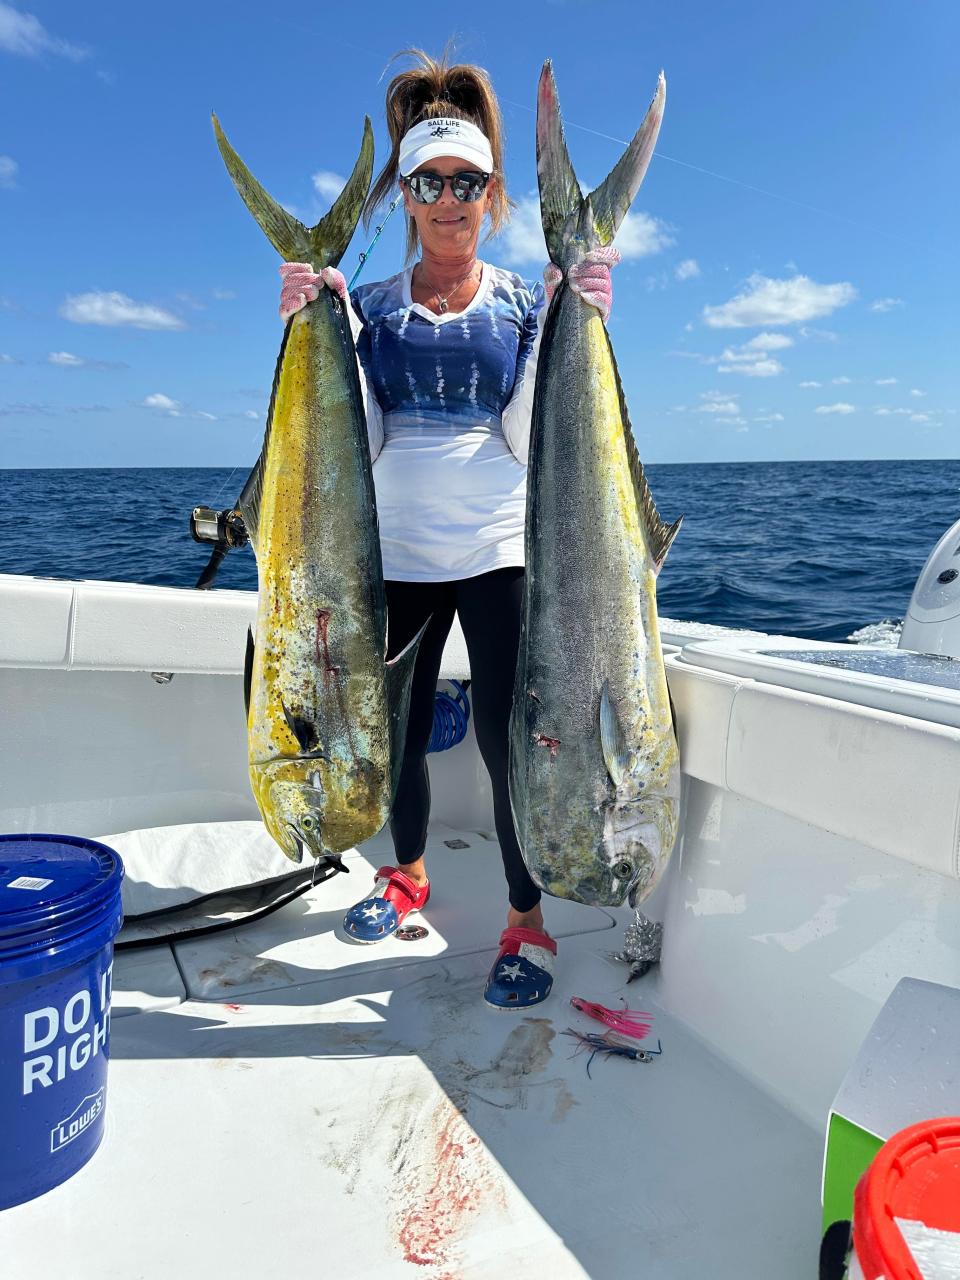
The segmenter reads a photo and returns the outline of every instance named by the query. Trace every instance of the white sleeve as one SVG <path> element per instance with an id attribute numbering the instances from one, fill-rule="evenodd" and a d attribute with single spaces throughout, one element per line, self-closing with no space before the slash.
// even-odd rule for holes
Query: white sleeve
<path id="1" fill-rule="evenodd" d="M 518 358 L 518 365 L 522 361 L 516 383 L 502 415 L 502 430 L 510 450 L 520 462 L 526 465 L 528 456 L 534 391 L 539 351 L 547 309 L 544 303 L 542 286 L 536 286 L 534 307 L 528 316 Z"/>
<path id="2" fill-rule="evenodd" d="M 371 461 L 375 461 L 384 445 L 383 417 L 382 410 L 370 385 L 362 362 L 358 356 L 358 370 L 362 397 L 364 406 L 370 449 Z M 347 305 L 350 326 L 355 345 L 359 343 L 365 328 L 364 324 L 354 305 Z"/>

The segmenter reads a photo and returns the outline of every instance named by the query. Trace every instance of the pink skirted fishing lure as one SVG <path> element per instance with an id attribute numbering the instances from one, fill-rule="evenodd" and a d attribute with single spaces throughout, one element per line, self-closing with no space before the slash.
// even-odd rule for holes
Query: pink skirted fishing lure
<path id="1" fill-rule="evenodd" d="M 570 1001 L 573 1008 L 603 1023 L 618 1033 L 641 1041 L 649 1034 L 652 1026 L 652 1014 L 625 1008 L 621 1010 L 611 1010 L 600 1004 L 574 996 Z"/>

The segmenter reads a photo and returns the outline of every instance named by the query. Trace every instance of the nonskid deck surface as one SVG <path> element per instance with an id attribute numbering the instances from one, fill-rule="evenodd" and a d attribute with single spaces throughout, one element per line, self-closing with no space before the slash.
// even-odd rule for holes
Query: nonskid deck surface
<path id="1" fill-rule="evenodd" d="M 339 877 L 261 922 L 203 939 L 117 957 L 117 1009 L 149 1008 L 114 1021 L 106 1139 L 91 1163 L 71 1181 L 38 1200 L 0 1215 L 0 1237 L 12 1274 L 90 1280 L 280 1276 L 419 1277 L 423 1280 L 499 1280 L 523 1267 L 536 1276 L 625 1278 L 772 1275 L 805 1280 L 816 1268 L 820 1137 L 731 1070 L 652 1002 L 645 979 L 625 987 L 626 968 L 610 960 L 628 913 L 609 914 L 549 900 L 547 922 L 561 938 L 558 979 L 550 1000 L 527 1014 L 490 1010 L 480 996 L 505 911 L 497 847 L 475 832 L 431 829 L 434 897 L 421 917 L 431 934 L 421 943 L 352 947 L 332 933 L 333 918 L 365 888 L 361 876 Z M 570 995 L 651 1010 L 664 1053 L 650 1065 L 596 1059 L 589 1079 L 566 1028 L 599 1029 L 569 1007 Z M 183 1000 L 174 987 L 181 971 L 190 994 Z M 363 847 L 371 868 L 386 854 Z M 445 850 L 448 839 L 464 839 L 469 849 Z"/>

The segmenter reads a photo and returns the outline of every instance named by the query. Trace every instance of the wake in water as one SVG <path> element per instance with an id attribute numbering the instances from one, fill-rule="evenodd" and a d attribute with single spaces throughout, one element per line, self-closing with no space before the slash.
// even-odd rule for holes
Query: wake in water
<path id="1" fill-rule="evenodd" d="M 903 625 L 903 619 L 884 619 L 878 622 L 869 624 L 854 631 L 846 638 L 850 643 L 893 649 L 897 649 Z"/>

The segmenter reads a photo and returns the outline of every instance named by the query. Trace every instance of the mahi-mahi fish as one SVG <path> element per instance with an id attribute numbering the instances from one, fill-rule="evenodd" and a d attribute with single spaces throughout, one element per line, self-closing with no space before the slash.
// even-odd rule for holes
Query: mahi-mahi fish
<path id="1" fill-rule="evenodd" d="M 421 633 L 393 660 L 386 662 L 387 616 L 371 459 L 355 349 L 345 304 L 330 288 L 288 320 L 277 362 L 262 451 L 238 502 L 256 556 L 259 586 L 256 636 L 248 635 L 244 682 L 251 786 L 266 827 L 284 853 L 300 862 L 305 848 L 327 867 L 345 870 L 339 854 L 380 831 L 388 817 L 399 773 L 409 705 L 410 681 Z M 330 210 L 316 226 L 307 229 L 268 195 L 234 152 L 214 116 L 217 143 L 237 190 L 267 237 L 285 260 L 311 262 L 315 271 L 338 264 L 353 234 L 370 184 L 373 159 L 372 129 L 367 119 L 356 167 Z"/>
<path id="2" fill-rule="evenodd" d="M 510 795 L 518 839 L 531 876 L 549 894 L 596 905 L 634 904 L 652 891 L 667 862 L 677 837 L 680 783 L 679 758 L 657 624 L 656 575 L 681 522 L 667 526 L 657 513 L 633 437 L 613 349 L 600 313 L 577 296 L 563 280 L 555 290 L 545 321 L 537 370 L 527 480 L 525 600 L 510 731 Z M 588 252 L 610 244 L 644 177 L 659 131 L 666 93 L 663 75 L 641 128 L 608 178 L 591 194 L 583 196 L 566 149 L 551 64 L 546 62 L 540 79 L 537 120 L 537 158 L 542 220 L 550 260 L 565 272 Z"/>

